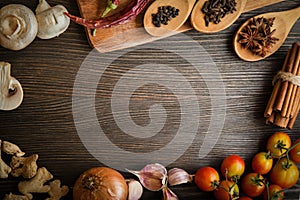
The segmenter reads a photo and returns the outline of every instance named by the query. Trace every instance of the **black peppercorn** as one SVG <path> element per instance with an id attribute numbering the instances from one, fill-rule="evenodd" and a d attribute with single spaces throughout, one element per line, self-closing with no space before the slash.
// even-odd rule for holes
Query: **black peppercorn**
<path id="1" fill-rule="evenodd" d="M 168 22 L 173 18 L 177 17 L 179 14 L 179 9 L 176 8 L 169 5 L 167 6 L 162 6 L 158 7 L 158 12 L 154 14 L 152 14 L 152 21 L 153 25 L 157 27 L 161 27 L 161 24 L 166 25 L 168 25 Z"/>

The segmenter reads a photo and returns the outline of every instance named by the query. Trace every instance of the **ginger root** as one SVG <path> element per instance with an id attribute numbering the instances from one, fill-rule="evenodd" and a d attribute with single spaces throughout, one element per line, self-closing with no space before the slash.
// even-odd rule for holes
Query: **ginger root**
<path id="1" fill-rule="evenodd" d="M 12 169 L 12 170 L 11 174 L 15 177 L 19 177 L 21 175 L 25 178 L 31 178 L 35 176 L 37 172 L 38 167 L 36 161 L 37 163 L 38 155 L 36 154 L 34 154 L 28 157 L 19 157 L 13 156 L 10 165 Z"/>
<path id="2" fill-rule="evenodd" d="M 8 176 L 12 169 L 3 161 L 1 157 L 2 142 L 0 139 L 0 178 L 8 178 Z"/>
<path id="3" fill-rule="evenodd" d="M 3 200 L 28 200 L 30 199 L 26 196 L 22 195 L 17 195 L 10 193 L 11 194 L 6 194 Z"/>
<path id="4" fill-rule="evenodd" d="M 3 141 L 2 144 L 2 151 L 6 153 L 7 154 L 12 155 L 16 155 L 14 156 L 20 157 L 25 155 L 25 152 L 21 151 L 21 149 L 16 145 L 12 143 L 7 141 Z"/>
<path id="5" fill-rule="evenodd" d="M 69 191 L 69 187 L 65 185 L 61 186 L 61 181 L 57 179 L 49 183 L 49 185 L 45 184 L 49 180 L 53 179 L 53 175 L 44 167 L 38 168 L 37 163 L 38 158 L 38 154 L 34 154 L 28 157 L 23 157 L 25 154 L 18 146 L 10 142 L 0 140 L 0 178 L 8 178 L 9 174 L 12 174 L 12 176 L 17 177 L 21 176 L 29 180 L 19 182 L 18 186 L 19 192 L 23 195 L 17 195 L 12 193 L 6 194 L 3 200 L 29 200 L 33 199 L 32 193 L 48 193 L 50 197 L 45 200 L 59 200 L 61 197 L 66 196 Z M 4 152 L 9 155 L 12 155 L 11 159 L 10 166 L 9 166 L 2 160 L 1 153 Z"/>
<path id="6" fill-rule="evenodd" d="M 50 183 L 50 191 L 48 193 L 50 197 L 50 198 L 45 199 L 47 200 L 58 200 L 62 197 L 66 195 L 69 191 L 69 190 L 68 186 L 64 185 L 65 186 L 61 186 L 61 181 L 57 179 L 58 180 L 55 180 L 51 182 Z"/>
<path id="7" fill-rule="evenodd" d="M 50 191 L 50 186 L 48 185 L 44 185 L 47 181 L 53 178 L 53 175 L 44 167 L 40 167 L 42 168 L 39 168 L 36 175 L 31 179 L 27 181 L 23 181 L 19 182 L 18 186 L 19 192 L 20 192 L 25 195 L 30 199 L 34 198 L 32 197 L 34 196 L 30 193 L 46 193 Z"/>

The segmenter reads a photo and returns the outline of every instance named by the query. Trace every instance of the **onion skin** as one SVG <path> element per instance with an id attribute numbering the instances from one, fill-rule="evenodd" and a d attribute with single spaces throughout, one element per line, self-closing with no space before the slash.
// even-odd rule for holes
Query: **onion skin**
<path id="1" fill-rule="evenodd" d="M 113 169 L 105 167 L 96 167 L 88 170 L 82 173 L 76 181 L 73 190 L 73 200 L 126 200 L 128 195 L 128 187 L 124 178 L 120 173 Z"/>

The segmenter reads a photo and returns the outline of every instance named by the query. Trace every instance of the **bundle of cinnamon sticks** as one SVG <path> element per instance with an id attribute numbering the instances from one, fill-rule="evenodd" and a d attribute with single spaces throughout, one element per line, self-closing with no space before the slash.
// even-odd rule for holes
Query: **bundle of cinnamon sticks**
<path id="1" fill-rule="evenodd" d="M 300 46 L 298 43 L 294 43 L 287 53 L 283 66 L 281 70 L 274 78 L 273 82 L 274 88 L 264 114 L 267 124 L 273 124 L 282 128 L 292 129 L 298 114 L 300 107 Z"/>

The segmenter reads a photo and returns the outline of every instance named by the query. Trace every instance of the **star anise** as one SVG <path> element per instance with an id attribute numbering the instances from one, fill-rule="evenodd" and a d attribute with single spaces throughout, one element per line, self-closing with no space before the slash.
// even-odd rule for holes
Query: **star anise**
<path id="1" fill-rule="evenodd" d="M 252 30 L 250 26 L 246 26 L 247 32 L 240 32 L 240 34 L 242 37 L 243 38 L 239 40 L 239 43 L 243 44 L 246 49 L 251 48 L 253 48 L 256 44 L 255 45 L 256 41 L 255 38 L 256 38 L 258 30 L 256 29 Z"/>
<path id="2" fill-rule="evenodd" d="M 263 17 L 258 17 L 260 18 L 252 18 L 243 30 L 239 33 L 240 37 L 239 41 L 238 41 L 244 48 L 248 49 L 254 53 L 263 57 L 269 52 L 272 47 L 279 39 L 275 37 L 272 37 L 276 30 L 277 29 L 271 30 L 271 28 L 273 25 L 275 18 L 273 18 L 267 19 Z"/>
<path id="3" fill-rule="evenodd" d="M 259 44 L 253 49 L 252 50 L 253 52 L 258 55 L 263 57 L 266 56 L 266 55 L 270 50 L 269 51 L 270 47 L 268 46 L 264 46 L 260 44 Z"/>

